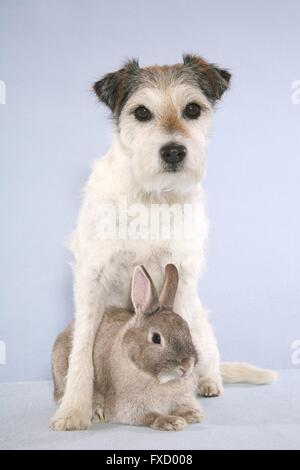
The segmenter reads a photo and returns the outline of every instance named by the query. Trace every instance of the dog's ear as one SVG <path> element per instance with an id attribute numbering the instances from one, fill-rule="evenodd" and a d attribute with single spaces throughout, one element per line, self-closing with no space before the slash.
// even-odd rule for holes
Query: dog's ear
<path id="1" fill-rule="evenodd" d="M 117 112 L 121 109 L 131 90 L 130 84 L 133 83 L 134 79 L 139 69 L 139 65 L 137 59 L 132 59 L 127 62 L 120 70 L 107 74 L 101 79 L 94 84 L 93 89 L 100 101 L 107 105 L 111 110 L 113 112 Z"/>
<path id="2" fill-rule="evenodd" d="M 228 89 L 230 82 L 231 78 L 231 74 L 228 70 L 221 68 L 214 64 L 206 62 L 204 59 L 199 56 L 190 54 L 183 54 L 183 60 L 184 64 L 192 70 L 195 75 L 198 84 L 202 90 L 206 95 L 210 101 L 215 102 L 221 98 L 224 92 Z"/>

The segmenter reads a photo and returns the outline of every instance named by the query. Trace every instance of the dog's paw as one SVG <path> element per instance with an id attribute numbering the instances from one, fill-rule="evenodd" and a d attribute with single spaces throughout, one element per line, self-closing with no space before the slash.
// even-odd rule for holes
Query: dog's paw
<path id="1" fill-rule="evenodd" d="M 93 412 L 92 424 L 93 423 L 97 423 L 105 421 L 104 412 L 104 410 L 102 406 L 98 405 L 94 405 Z"/>
<path id="2" fill-rule="evenodd" d="M 204 377 L 199 380 L 198 388 L 198 392 L 201 396 L 206 397 L 215 397 L 220 396 L 223 392 L 223 386 L 221 381 L 212 379 L 209 377 Z"/>
<path id="3" fill-rule="evenodd" d="M 69 431 L 84 430 L 88 429 L 91 425 L 91 413 L 83 412 L 75 408 L 69 408 L 67 409 L 58 409 L 58 410 L 53 417 L 50 422 L 50 426 L 52 430 L 57 431 Z"/>
<path id="4" fill-rule="evenodd" d="M 183 429 L 187 424 L 186 420 L 182 417 L 169 415 L 170 416 L 163 416 L 156 418 L 154 422 L 152 423 L 151 427 L 157 430 L 166 431 L 179 431 Z"/>

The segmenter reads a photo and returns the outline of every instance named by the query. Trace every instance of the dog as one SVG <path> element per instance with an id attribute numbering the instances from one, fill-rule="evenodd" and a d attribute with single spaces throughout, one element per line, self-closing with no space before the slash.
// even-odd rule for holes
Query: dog
<path id="1" fill-rule="evenodd" d="M 93 412 L 92 403 L 94 374 L 92 360 L 95 335 L 104 313 L 111 304 L 132 309 L 130 294 L 131 273 L 136 265 L 143 264 L 159 289 L 162 285 L 165 265 L 171 263 L 176 265 L 181 280 L 173 310 L 179 313 L 189 324 L 199 359 L 197 367 L 199 393 L 207 397 L 221 395 L 223 387 L 220 369 L 220 357 L 214 334 L 198 295 L 197 282 L 203 270 L 204 262 L 204 246 L 208 231 L 208 226 L 201 183 L 204 174 L 206 147 L 215 105 L 229 87 L 231 76 L 230 72 L 195 55 L 188 54 L 183 56 L 183 62 L 173 65 L 140 67 L 137 60 L 130 60 L 120 70 L 108 74 L 94 84 L 94 90 L 99 100 L 111 110 L 113 121 L 113 136 L 111 148 L 94 166 L 86 187 L 77 227 L 72 237 L 71 248 L 74 255 L 74 283 L 75 327 L 69 368 L 64 395 L 59 408 L 52 419 L 51 425 L 54 430 L 74 430 L 85 429 L 90 426 Z M 157 205 L 195 208 L 198 221 L 198 235 L 191 240 L 187 237 L 180 239 L 161 237 L 99 236 L 99 226 L 103 220 L 103 207 L 109 208 L 108 215 L 119 205 L 126 200 L 127 213 L 141 206 L 147 210 Z M 115 221 L 118 229 L 126 230 L 132 222 L 122 218 L 119 211 Z"/>

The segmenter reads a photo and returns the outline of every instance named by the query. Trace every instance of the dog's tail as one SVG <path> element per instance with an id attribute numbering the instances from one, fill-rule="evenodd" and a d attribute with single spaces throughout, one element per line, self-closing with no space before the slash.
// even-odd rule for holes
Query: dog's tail
<path id="1" fill-rule="evenodd" d="M 278 375 L 275 371 L 267 369 L 261 369 L 247 363 L 221 363 L 221 366 L 220 366 L 222 378 L 224 383 L 241 383 L 241 382 L 258 385 L 269 384 L 277 379 Z"/>

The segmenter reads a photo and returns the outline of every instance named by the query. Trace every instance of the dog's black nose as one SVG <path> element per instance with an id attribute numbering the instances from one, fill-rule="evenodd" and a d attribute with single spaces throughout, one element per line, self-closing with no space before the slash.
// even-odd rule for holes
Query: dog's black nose
<path id="1" fill-rule="evenodd" d="M 185 146 L 179 144 L 173 143 L 169 143 L 161 148 L 160 151 L 161 156 L 164 161 L 169 164 L 174 164 L 172 165 L 179 163 L 185 158 L 187 150 Z"/>

